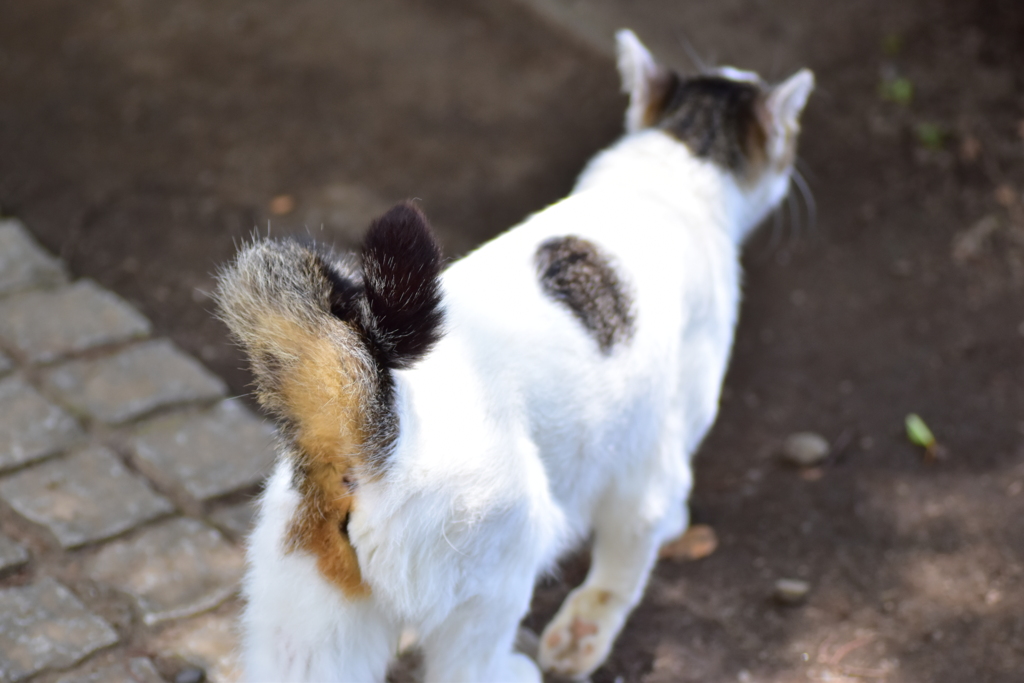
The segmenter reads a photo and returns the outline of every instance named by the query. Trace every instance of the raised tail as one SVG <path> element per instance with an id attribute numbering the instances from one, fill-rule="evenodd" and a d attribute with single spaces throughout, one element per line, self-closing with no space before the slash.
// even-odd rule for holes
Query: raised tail
<path id="1" fill-rule="evenodd" d="M 317 554 L 320 571 L 351 594 L 366 591 L 347 533 L 347 519 L 357 500 L 358 481 L 383 469 L 398 429 L 391 370 L 409 367 L 425 355 L 441 336 L 443 319 L 439 278 L 442 264 L 441 250 L 422 212 L 410 203 L 398 204 L 370 225 L 360 258 L 337 258 L 326 250 L 289 241 L 260 241 L 246 247 L 220 274 L 216 297 L 220 316 L 246 351 L 256 379 L 258 401 L 278 419 L 294 469 L 296 486 L 304 500 L 289 533 L 289 546 Z"/>

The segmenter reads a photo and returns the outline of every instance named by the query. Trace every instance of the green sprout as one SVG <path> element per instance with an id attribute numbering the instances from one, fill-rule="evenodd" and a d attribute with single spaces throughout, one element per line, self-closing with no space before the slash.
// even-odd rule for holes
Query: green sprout
<path id="1" fill-rule="evenodd" d="M 905 106 L 910 104 L 913 98 L 914 87 L 912 82 L 908 79 L 904 77 L 896 77 L 882 81 L 880 85 L 879 92 L 881 99 Z"/>
<path id="2" fill-rule="evenodd" d="M 947 134 L 945 130 L 940 126 L 936 124 L 927 122 L 923 122 L 915 125 L 915 133 L 918 143 L 923 147 L 930 150 L 939 150 L 943 148 L 946 142 Z"/>

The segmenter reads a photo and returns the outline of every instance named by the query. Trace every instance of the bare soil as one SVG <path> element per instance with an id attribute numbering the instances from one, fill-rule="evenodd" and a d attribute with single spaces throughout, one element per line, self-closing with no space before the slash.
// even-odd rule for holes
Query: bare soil
<path id="1" fill-rule="evenodd" d="M 709 558 L 685 563 L 663 561 L 597 682 L 762 681 L 1016 682 L 1024 677 L 1024 5 L 1014 0 L 816 3 L 809 0 L 737 1 L 680 8 L 674 2 L 592 2 L 683 62 L 678 37 L 684 29 L 699 52 L 778 76 L 804 64 L 814 69 L 820 85 L 806 115 L 801 156 L 818 205 L 814 230 L 766 226 L 746 250 L 746 300 L 719 421 L 698 456 L 692 517 L 715 528 L 721 545 Z M 142 308 L 158 328 L 246 393 L 248 378 L 210 311 L 211 274 L 253 230 L 310 234 L 342 247 L 354 245 L 369 216 L 398 198 L 419 197 L 454 257 L 564 194 L 587 157 L 617 136 L 624 106 L 611 59 L 515 3 L 432 0 L 203 2 L 33 0 L 0 5 L 0 205 L 68 261 L 75 275 L 93 278 Z M 779 462 L 778 447 L 787 434 L 807 429 L 825 435 L 834 447 L 822 467 L 802 472 Z M 529 624 L 539 629 L 586 568 L 579 558 L 539 588 Z M 944 449 L 935 461 L 908 440 L 902 423 L 909 412 L 923 416 Z M 803 603 L 783 606 L 771 598 L 778 578 L 804 578 L 812 588 Z"/>

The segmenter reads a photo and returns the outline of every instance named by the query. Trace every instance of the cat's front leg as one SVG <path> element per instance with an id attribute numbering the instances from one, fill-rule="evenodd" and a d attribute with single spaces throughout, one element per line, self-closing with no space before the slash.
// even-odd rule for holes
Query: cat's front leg
<path id="1" fill-rule="evenodd" d="M 591 568 L 584 583 L 569 594 L 556 616 L 543 632 L 540 645 L 539 661 L 543 669 L 569 678 L 584 679 L 600 666 L 607 657 L 625 621 L 641 597 L 659 548 L 664 539 L 681 530 L 686 525 L 684 501 L 688 488 L 668 497 L 671 502 L 663 515 L 636 514 L 648 501 L 616 499 L 605 503 L 597 515 Z"/>

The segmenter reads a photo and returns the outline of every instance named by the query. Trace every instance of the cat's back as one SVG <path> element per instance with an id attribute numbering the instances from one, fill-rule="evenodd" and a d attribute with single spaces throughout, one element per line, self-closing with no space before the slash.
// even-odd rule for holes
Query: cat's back
<path id="1" fill-rule="evenodd" d="M 698 432 L 714 413 L 715 389 L 725 368 L 738 294 L 738 273 L 734 248 L 709 222 L 704 207 L 680 207 L 638 187 L 590 188 L 567 197 L 452 265 L 443 276 L 447 333 L 425 365 L 456 358 L 473 372 L 473 409 L 520 417 L 544 462 L 553 493 L 583 526 L 588 508 L 608 473 L 593 469 L 580 472 L 580 454 L 592 465 L 609 462 L 613 468 L 628 466 L 615 456 L 655 437 L 652 417 L 671 409 L 688 414 Z"/>
<path id="2" fill-rule="evenodd" d="M 474 339 L 490 348 L 512 346 L 520 350 L 505 359 L 530 364 L 563 354 L 604 364 L 631 348 L 638 352 L 665 353 L 678 335 L 694 320 L 731 327 L 740 287 L 736 247 L 714 223 L 716 207 L 705 206 L 695 197 L 672 202 L 643 187 L 629 184 L 622 187 L 597 186 L 573 193 L 451 265 L 442 276 L 448 334 L 464 338 L 459 342 L 475 345 Z"/>

